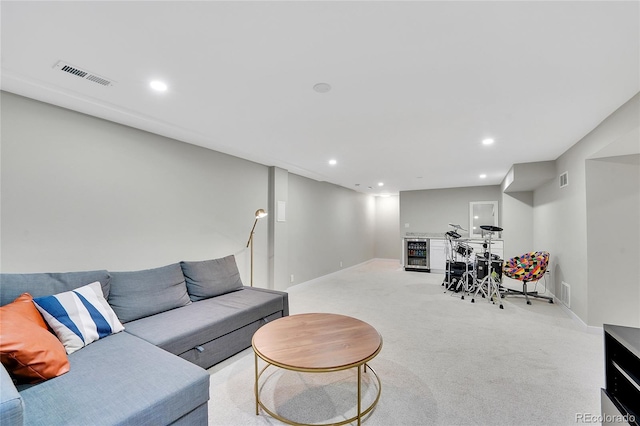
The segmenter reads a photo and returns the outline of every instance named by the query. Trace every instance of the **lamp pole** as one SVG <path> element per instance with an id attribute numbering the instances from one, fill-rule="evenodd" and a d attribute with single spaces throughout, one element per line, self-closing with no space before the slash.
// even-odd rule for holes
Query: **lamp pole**
<path id="1" fill-rule="evenodd" d="M 250 233 L 246 248 L 247 247 L 250 247 L 250 286 L 253 287 L 253 274 L 254 266 L 253 268 L 254 261 L 253 238 L 255 230 L 258 220 L 266 216 L 267 216 L 267 212 L 263 209 L 258 209 L 255 213 L 255 220 Z"/>

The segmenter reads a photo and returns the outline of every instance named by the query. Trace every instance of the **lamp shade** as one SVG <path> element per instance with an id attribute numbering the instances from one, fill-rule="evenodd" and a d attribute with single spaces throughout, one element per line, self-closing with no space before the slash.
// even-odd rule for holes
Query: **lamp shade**
<path id="1" fill-rule="evenodd" d="M 268 215 L 268 213 L 263 209 L 258 209 L 255 213 L 255 218 L 258 219 L 262 218 Z"/>

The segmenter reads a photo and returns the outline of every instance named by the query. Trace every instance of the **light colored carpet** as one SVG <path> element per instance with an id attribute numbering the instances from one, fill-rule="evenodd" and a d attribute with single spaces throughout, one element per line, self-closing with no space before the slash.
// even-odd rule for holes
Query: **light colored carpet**
<path id="1" fill-rule="evenodd" d="M 369 323 L 380 332 L 384 339 L 383 350 L 370 363 L 382 380 L 382 395 L 377 406 L 364 422 L 368 425 L 575 425 L 577 413 L 600 414 L 599 390 L 604 382 L 603 337 L 586 332 L 557 305 L 534 299 L 528 306 L 522 296 L 503 299 L 504 310 L 479 297 L 473 305 L 468 298 L 461 300 L 458 294 L 445 293 L 441 284 L 444 275 L 404 271 L 396 261 L 376 260 L 314 281 L 297 285 L 289 289 L 290 313 L 329 312 L 353 316 Z M 300 422 L 319 423 L 336 422 L 353 415 L 356 403 L 355 371 L 331 374 L 301 374 L 273 370 L 262 391 L 264 402 L 282 415 Z M 256 417 L 253 391 L 254 357 L 250 348 L 211 369 L 211 399 L 209 403 L 209 425 L 278 425 L 282 423 L 262 412 Z M 367 376 L 364 395 L 365 403 L 373 399 L 375 392 L 374 380 Z"/>

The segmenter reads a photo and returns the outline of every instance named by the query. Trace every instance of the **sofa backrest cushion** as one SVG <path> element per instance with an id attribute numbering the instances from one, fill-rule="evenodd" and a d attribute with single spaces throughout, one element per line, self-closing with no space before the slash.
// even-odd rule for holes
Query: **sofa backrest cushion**
<path id="1" fill-rule="evenodd" d="M 111 272 L 111 286 L 108 300 L 120 321 L 124 323 L 179 307 L 185 306 L 191 303 L 180 264 L 176 263 L 167 266 L 146 270 L 127 272 Z"/>
<path id="2" fill-rule="evenodd" d="M 220 295 L 241 289 L 243 286 L 237 266 L 234 255 L 230 255 L 223 258 L 203 261 L 188 262 L 184 261 L 180 263 L 184 275 L 186 280 L 187 289 L 191 300 L 196 301 Z"/>
<path id="3" fill-rule="evenodd" d="M 108 298 L 110 287 L 110 275 L 108 271 L 104 270 L 97 270 L 95 271 L 90 271 L 59 273 L 41 273 L 19 274 L 0 274 L 0 305 L 5 305 L 12 302 L 23 293 L 29 293 L 34 297 L 42 297 L 73 290 L 96 281 L 101 283 L 102 291 L 105 298 Z"/>
<path id="4" fill-rule="evenodd" d="M 2 338 L 0 342 L 0 359 L 7 370 L 18 383 L 35 383 L 61 375 L 69 371 L 70 366 L 65 349 L 61 343 L 47 328 L 46 324 L 37 309 L 30 294 L 24 293 L 13 302 L 0 307 L 0 331 Z"/>

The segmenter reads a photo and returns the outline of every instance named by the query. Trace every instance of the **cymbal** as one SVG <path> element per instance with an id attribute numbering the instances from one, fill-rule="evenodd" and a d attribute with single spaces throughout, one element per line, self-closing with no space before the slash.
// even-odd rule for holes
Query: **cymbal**
<path id="1" fill-rule="evenodd" d="M 457 230 L 458 229 L 465 231 L 467 231 L 466 229 L 462 228 L 462 226 L 455 224 L 449 223 L 449 227 L 450 226 Z"/>
<path id="2" fill-rule="evenodd" d="M 486 231 L 493 232 L 499 232 L 503 231 L 503 228 L 497 226 L 487 225 L 481 225 L 480 228 Z"/>

